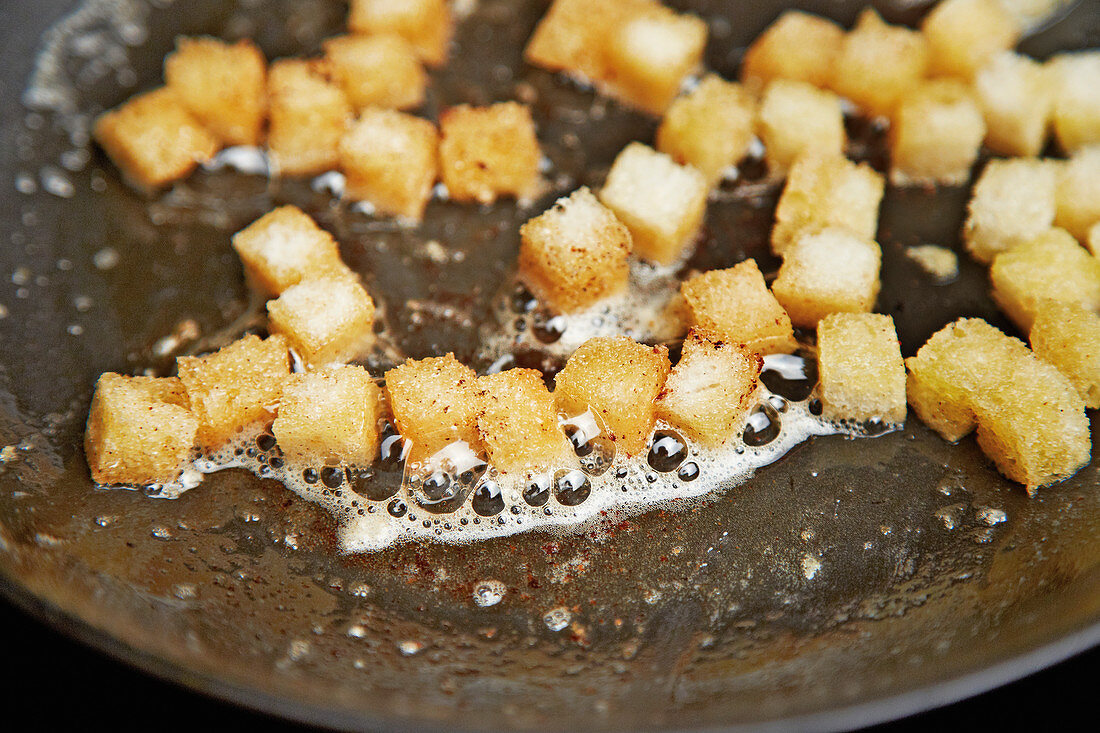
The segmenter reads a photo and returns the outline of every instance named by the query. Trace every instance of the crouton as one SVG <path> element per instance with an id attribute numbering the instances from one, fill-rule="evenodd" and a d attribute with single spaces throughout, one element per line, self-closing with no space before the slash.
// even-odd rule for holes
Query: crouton
<path id="1" fill-rule="evenodd" d="M 887 424 L 903 424 L 906 416 L 906 373 L 893 320 L 890 316 L 871 313 L 836 313 L 823 317 L 817 326 L 818 344 L 818 364 L 823 415 L 829 418 L 861 421 L 878 420 Z"/>
<path id="2" fill-rule="evenodd" d="M 178 477 L 195 444 L 198 422 L 190 412 L 187 394 L 177 378 L 130 377 L 108 372 L 100 376 L 92 399 L 84 441 L 85 453 L 94 482 L 101 484 L 126 484 L 139 485 L 170 482 Z"/>
<path id="3" fill-rule="evenodd" d="M 454 21 L 451 9 L 446 0 L 351 0 L 348 25 L 353 33 L 374 35 L 387 33 L 401 36 L 414 47 L 422 60 L 430 66 L 442 66 L 447 60 L 454 28 Z"/>
<path id="4" fill-rule="evenodd" d="M 290 375 L 283 387 L 278 414 L 272 425 L 272 431 L 283 454 L 289 459 L 318 465 L 329 463 L 364 466 L 371 465 L 377 453 L 379 438 L 379 419 L 381 415 L 381 391 L 367 371 L 360 366 L 341 366 L 332 369 Z"/>
<path id="5" fill-rule="evenodd" d="M 1045 146 L 1054 102 L 1054 93 L 1042 65 L 1027 57 L 1005 50 L 995 56 L 979 70 L 974 80 L 973 88 L 983 114 L 987 129 L 985 143 L 990 150 L 1006 155 L 1032 157 L 1039 155 Z"/>
<path id="6" fill-rule="evenodd" d="M 713 340 L 693 329 L 684 342 L 680 360 L 672 369 L 657 400 L 657 416 L 706 446 L 716 447 L 737 436 L 743 427 L 747 413 L 754 403 L 758 394 L 759 376 L 763 362 L 761 356 L 738 345 Z"/>
<path id="7" fill-rule="evenodd" d="M 927 42 L 922 34 L 903 27 L 885 23 L 874 9 L 868 7 L 860 15 L 853 30 L 845 35 L 832 66 L 831 88 L 872 116 L 890 117 L 897 101 L 924 78 L 928 70 L 930 53 Z"/>
<path id="8" fill-rule="evenodd" d="M 476 372 L 456 360 L 449 352 L 446 356 L 407 361 L 385 373 L 384 391 L 392 412 L 397 429 L 404 438 L 412 443 L 408 460 L 413 463 L 423 462 L 449 444 L 458 441 L 464 441 L 474 450 L 479 449 L 481 444 L 477 428 L 477 416 L 480 404 Z"/>
<path id="9" fill-rule="evenodd" d="M 1011 160 L 991 160 L 979 178 L 968 206 L 969 214 L 964 229 L 964 237 L 968 250 L 975 259 L 988 264 L 996 255 L 1049 230 L 1054 222 L 1056 171 L 1051 162 L 1032 159 L 1015 159 Z"/>
<path id="10" fill-rule="evenodd" d="M 360 355 L 373 338 L 374 304 L 370 296 L 353 277 L 338 276 L 304 280 L 288 288 L 277 298 L 267 303 L 271 329 L 285 337 L 289 346 L 309 365 L 317 367 L 345 363 Z"/>
<path id="11" fill-rule="evenodd" d="M 477 417 L 477 428 L 492 465 L 503 474 L 532 470 L 541 470 L 569 464 L 573 457 L 572 447 L 559 423 L 554 399 L 544 384 L 541 372 L 530 369 L 510 369 L 498 373 L 478 378 L 480 407 Z"/>
<path id="12" fill-rule="evenodd" d="M 1100 143 L 1100 84 L 1096 83 L 1100 75 L 1100 51 L 1092 50 L 1059 54 L 1050 58 L 1045 65 L 1054 96 L 1053 111 L 1053 128 L 1060 145 L 1066 153 L 1072 153 L 1085 146 Z"/>
<path id="13" fill-rule="evenodd" d="M 383 34 L 371 36 L 349 35 L 329 39 L 324 43 L 325 59 L 329 75 L 342 87 L 353 107 L 360 109 L 373 106 L 403 110 L 419 107 L 423 103 L 428 80 L 427 75 L 413 47 L 398 35 Z"/>
<path id="14" fill-rule="evenodd" d="M 270 124 L 267 143 L 271 160 L 277 173 L 286 176 L 307 176 L 335 169 L 338 163 L 338 145 L 352 118 L 352 107 L 342 88 L 326 79 L 320 62 L 300 59 L 283 59 L 273 63 L 269 69 L 268 84 Z"/>
<path id="15" fill-rule="evenodd" d="M 896 107 L 889 135 L 891 158 L 890 179 L 895 185 L 936 184 L 958 185 L 967 181 L 986 133 L 985 122 L 970 87 L 956 80 L 932 80 L 915 87 Z"/>
<path id="16" fill-rule="evenodd" d="M 754 260 L 749 259 L 729 269 L 707 271 L 681 283 L 681 291 L 690 309 L 692 325 L 709 338 L 742 345 L 752 352 L 766 354 L 779 352 L 790 353 L 797 348 L 789 316 L 768 289 Z"/>
<path id="17" fill-rule="evenodd" d="M 879 274 L 882 252 L 875 241 L 856 236 L 844 229 L 830 228 L 816 233 L 803 235 L 785 252 L 782 266 L 772 288 L 775 297 L 789 315 L 793 324 L 805 328 L 815 328 L 825 315 L 842 312 L 871 312 L 880 287 Z"/>
<path id="18" fill-rule="evenodd" d="M 341 259 L 337 243 L 329 233 L 320 227 L 306 214 L 297 207 L 289 205 L 273 210 L 232 236 L 232 246 L 241 259 L 250 282 L 268 295 L 276 296 L 302 280 L 344 274 L 349 272 Z"/>
<path id="19" fill-rule="evenodd" d="M 1036 356 L 1058 368 L 1075 386 L 1089 409 L 1100 409 L 1100 316 L 1094 311 L 1077 304 L 1048 300 L 1039 304 L 1029 335 L 1029 341 Z"/>
<path id="20" fill-rule="evenodd" d="M 766 88 L 760 105 L 757 127 L 764 146 L 769 170 L 773 176 L 783 177 L 797 158 L 808 152 L 820 155 L 843 156 L 846 140 L 841 102 L 837 95 L 804 82 L 779 78 L 773 81 Z"/>
<path id="21" fill-rule="evenodd" d="M 679 259 L 693 242 L 704 217 L 706 208 L 707 184 L 702 174 L 691 166 L 679 166 L 671 158 L 635 141 L 626 146 L 618 155 L 599 194 L 600 201 L 615 213 L 631 232 L 635 252 L 638 256 L 662 264 L 669 264 Z"/>
<path id="22" fill-rule="evenodd" d="M 1054 221 L 1057 226 L 1064 228 L 1082 242 L 1087 242 L 1091 227 L 1100 220 L 1100 144 L 1078 149 L 1066 163 L 1060 166 L 1056 192 L 1057 210 Z"/>
<path id="23" fill-rule="evenodd" d="M 565 367 L 557 375 L 554 395 L 558 410 L 569 416 L 577 416 L 591 410 L 603 424 L 617 448 L 630 457 L 645 449 L 656 419 L 655 401 L 663 386 L 670 369 L 666 347 L 640 345 L 625 336 L 592 338 L 581 345 L 567 361 Z"/>
<path id="24" fill-rule="evenodd" d="M 607 0 L 597 3 L 586 0 L 555 0 L 538 23 L 524 51 L 524 58 L 529 64 L 567 73 L 582 82 L 602 85 L 611 78 L 607 49 L 611 32 L 621 27 L 631 18 L 651 9 L 655 3 L 651 0 Z"/>
<path id="25" fill-rule="evenodd" d="M 840 51 L 844 36 L 842 28 L 834 22 L 819 16 L 796 10 L 787 10 L 759 35 L 746 51 L 741 68 L 741 80 L 749 88 L 759 91 L 776 78 L 799 80 L 824 88 L 829 84 L 835 59 Z"/>
<path id="26" fill-rule="evenodd" d="M 541 302 L 560 312 L 568 312 L 582 309 L 603 298 L 622 290 L 627 282 L 629 271 L 628 258 L 632 248 L 631 232 L 586 188 L 580 188 L 567 198 L 559 199 L 552 208 L 524 224 L 520 230 L 519 274 L 521 278 Z"/>
<path id="27" fill-rule="evenodd" d="M 266 61 L 261 51 L 249 39 L 230 44 L 214 38 L 178 38 L 175 52 L 167 56 L 164 63 L 164 75 L 166 84 L 197 120 L 225 145 L 255 146 L 262 142 L 267 108 Z"/>
<path id="28" fill-rule="evenodd" d="M 101 115 L 94 124 L 94 136 L 128 182 L 145 191 L 149 192 L 186 177 L 202 162 L 209 160 L 219 149 L 218 141 L 187 109 L 171 89 L 163 87 L 134 97 L 119 107 Z"/>
<path id="29" fill-rule="evenodd" d="M 278 334 L 262 340 L 254 335 L 248 335 L 214 353 L 201 357 L 178 357 L 177 364 L 178 375 L 186 391 L 192 412 L 198 421 L 197 443 L 203 449 L 217 449 L 249 424 L 273 418 L 284 382 L 289 374 L 289 357 L 285 339 Z"/>
<path id="30" fill-rule="evenodd" d="M 491 203 L 501 196 L 530 197 L 537 192 L 539 181 L 538 171 L 541 154 L 530 111 L 526 106 L 513 102 L 504 102 L 481 108 L 462 105 L 446 110 L 440 118 L 439 160 L 442 179 L 452 200 Z"/>
<path id="31" fill-rule="evenodd" d="M 1021 28 L 997 0 L 944 0 L 936 5 L 922 22 L 921 29 L 929 44 L 932 75 L 953 76 L 969 82 L 978 70 L 998 53 L 1013 48 L 1020 37 Z"/>

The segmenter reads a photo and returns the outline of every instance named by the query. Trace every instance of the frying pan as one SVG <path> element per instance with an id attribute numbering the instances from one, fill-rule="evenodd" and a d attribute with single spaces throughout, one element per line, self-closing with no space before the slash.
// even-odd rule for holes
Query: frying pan
<path id="1" fill-rule="evenodd" d="M 706 502 L 624 519 L 605 531 L 558 535 L 531 533 L 467 546 L 403 545 L 370 555 L 340 556 L 329 517 L 276 484 L 228 470 L 174 501 L 92 488 L 79 445 L 91 387 L 101 371 L 168 373 L 172 359 L 158 340 L 192 320 L 202 337 L 178 348 L 198 348 L 248 321 L 250 302 L 227 236 L 277 204 L 296 202 L 337 235 L 346 262 L 365 276 L 404 352 L 414 358 L 450 350 L 474 362 L 476 332 L 515 259 L 518 225 L 563 190 L 599 182 L 617 151 L 630 139 L 651 140 L 655 123 L 521 63 L 521 47 L 545 5 L 484 0 L 460 28 L 453 62 L 435 78 L 425 114 L 459 102 L 485 103 L 522 95 L 531 101 L 552 171 L 552 191 L 529 211 L 508 203 L 481 209 L 434 201 L 421 228 L 402 229 L 348 210 L 305 181 L 274 181 L 229 170 L 202 172 L 154 200 L 135 195 L 81 135 L 90 115 L 158 82 L 161 61 L 178 33 L 254 37 L 270 57 L 315 52 L 321 39 L 341 30 L 344 6 L 319 0 L 171 4 L 106 1 L 61 22 L 80 36 L 43 32 L 72 8 L 70 2 L 4 3 L 1 208 L 0 446 L 8 446 L 0 472 L 0 585 L 7 597 L 83 640 L 157 675 L 262 710 L 340 728 L 661 729 L 776 725 L 838 727 L 897 716 L 1011 679 L 1100 642 L 1100 478 L 1096 464 L 1032 499 L 996 474 L 971 439 L 948 446 L 913 418 L 904 430 L 874 439 L 818 438 Z M 937 286 L 903 250 L 930 241 L 957 249 L 967 190 L 890 190 L 879 225 L 885 268 L 878 310 L 894 315 L 906 355 L 943 324 L 966 313 L 1010 329 L 988 299 L 984 270 L 962 256 L 957 280 Z M 753 180 L 721 190 L 691 266 L 719 268 L 751 256 L 774 271 L 765 241 L 776 189 Z M 713 25 L 707 65 L 732 77 L 743 46 L 776 16 L 780 2 L 691 3 Z M 1024 44 L 1035 55 L 1096 44 L 1100 31 L 1098 4 L 1090 1 Z M 882 165 L 880 131 L 853 123 L 853 153 Z M 39 64 L 36 91 L 14 103 L 31 80 L 34 49 L 54 48 L 59 65 Z M 800 3 L 850 24 L 856 3 Z M 475 604 L 479 584 L 490 579 L 504 587 L 499 603 Z M 913 21 L 921 9 L 901 3 L 879 7 L 890 20 Z M 70 98 L 42 74 L 76 79 Z"/>

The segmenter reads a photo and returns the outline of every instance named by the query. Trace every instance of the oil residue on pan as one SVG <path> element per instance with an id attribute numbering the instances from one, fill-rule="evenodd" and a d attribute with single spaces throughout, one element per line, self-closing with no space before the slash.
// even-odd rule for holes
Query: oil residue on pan
<path id="1" fill-rule="evenodd" d="M 515 256 L 518 226 L 555 196 L 579 185 L 598 185 L 614 156 L 631 139 L 652 139 L 653 122 L 521 64 L 520 51 L 543 5 L 484 1 L 460 28 L 453 64 L 434 78 L 426 112 L 460 102 L 532 99 L 553 188 L 527 211 L 505 203 L 477 211 L 439 200 L 430 203 L 424 226 L 407 230 L 342 207 L 308 181 L 274 181 L 225 168 L 201 172 L 157 200 L 142 200 L 122 185 L 85 135 L 93 115 L 158 80 L 161 60 L 182 28 L 174 9 L 120 0 L 89 5 L 44 40 L 59 62 L 21 110 L 5 110 L 4 187 L 15 204 L 0 216 L 2 342 L 21 345 L 0 367 L 0 566 L 7 577 L 113 638 L 156 657 L 158 670 L 279 696 L 282 711 L 337 722 L 404 719 L 425 723 L 460 720 L 469 726 L 634 728 L 750 722 L 831 710 L 949 680 L 1088 628 L 1100 617 L 1097 472 L 1095 465 L 1032 502 L 998 476 L 970 441 L 949 447 L 919 424 L 873 440 L 815 437 L 737 489 L 684 509 L 621 517 L 606 531 L 578 535 L 531 533 L 459 546 L 407 542 L 369 555 L 341 556 L 331 518 L 314 505 L 244 471 L 222 471 L 173 503 L 151 501 L 136 492 L 93 491 L 78 446 L 91 385 L 100 371 L 169 370 L 172 355 L 159 339 L 175 333 L 183 351 L 248 317 L 250 303 L 227 237 L 279 203 L 297 203 L 338 236 L 344 258 L 385 302 L 389 330 L 411 358 L 450 351 L 479 368 L 479 325 L 490 321 Z M 985 271 L 961 255 L 957 279 L 940 285 L 906 254 L 907 247 L 932 242 L 957 249 L 966 190 L 889 190 L 880 227 L 885 279 L 877 310 L 894 315 L 906 356 L 945 322 L 966 313 L 1008 328 L 986 296 Z M 257 39 L 269 56 L 308 54 L 343 26 L 344 5 L 322 2 L 220 3 L 189 3 L 187 32 Z M 710 210 L 694 266 L 718 268 L 751 256 L 773 271 L 766 238 L 777 191 L 751 180 L 725 187 Z M 779 4 L 745 3 L 733 24 L 728 3 L 694 5 L 713 27 L 708 66 L 731 77 L 743 45 L 775 16 Z M 1029 42 L 1036 56 L 1098 37 L 1095 14 L 1085 13 Z M 880 131 L 850 130 L 870 154 L 881 148 Z M 847 23 L 859 8 L 828 5 Z M 52 93 L 62 75 L 75 96 Z"/>

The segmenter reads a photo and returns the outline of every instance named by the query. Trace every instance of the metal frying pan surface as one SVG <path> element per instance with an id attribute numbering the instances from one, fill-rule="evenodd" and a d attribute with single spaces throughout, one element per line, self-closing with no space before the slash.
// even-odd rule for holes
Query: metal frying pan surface
<path id="1" fill-rule="evenodd" d="M 79 444 L 91 389 L 99 372 L 170 369 L 164 340 L 188 321 L 210 342 L 249 314 L 249 298 L 227 236 L 278 204 L 298 203 L 338 236 L 345 260 L 364 276 L 405 352 L 412 358 L 449 351 L 471 360 L 494 296 L 515 261 L 518 224 L 579 184 L 598 185 L 616 153 L 631 139 L 651 140 L 655 123 L 521 63 L 521 49 L 545 4 L 483 0 L 460 28 L 452 63 L 433 78 L 426 114 L 458 102 L 531 101 L 551 170 L 551 192 L 529 210 L 506 202 L 484 209 L 434 201 L 421 228 L 400 229 L 344 208 L 306 181 L 276 181 L 227 169 L 202 172 L 151 201 L 132 192 L 84 135 L 91 115 L 159 82 L 161 61 L 178 33 L 255 38 L 270 58 L 316 52 L 322 39 L 341 30 L 345 7 L 319 0 L 187 3 L 96 0 L 74 15 L 68 2 L 4 3 L 0 237 L 0 582 L 6 594 L 79 636 L 156 674 L 259 708 L 339 727 L 692 728 L 800 721 L 833 727 L 903 714 L 925 701 L 954 699 L 1096 643 L 1100 636 L 1100 476 L 1095 464 L 1032 500 L 996 474 L 971 439 L 950 447 L 912 418 L 904 431 L 873 439 L 820 438 L 803 445 L 747 482 L 680 511 L 650 511 L 603 532 L 558 536 L 535 532 L 466 546 L 405 545 L 370 555 L 340 556 L 329 516 L 274 483 L 230 470 L 174 501 L 92 488 Z M 1009 328 L 988 299 L 985 270 L 964 256 L 958 238 L 967 190 L 889 190 L 878 235 L 885 255 L 880 311 L 894 315 L 907 356 L 938 328 L 963 313 Z M 725 188 L 709 209 L 705 235 L 692 264 L 709 269 L 756 256 L 765 272 L 778 266 L 765 245 L 777 190 L 752 180 Z M 691 3 L 711 24 L 708 66 L 732 77 L 743 46 L 777 15 L 781 3 Z M 1086 3 L 1024 45 L 1035 55 L 1094 45 L 1100 37 L 1097 3 Z M 903 250 L 924 241 L 950 246 L 961 254 L 959 278 L 939 286 Z M 880 132 L 853 122 L 854 152 L 882 165 Z M 800 3 L 850 24 L 859 8 L 856 3 Z M 889 19 L 908 20 L 899 4 L 881 6 Z M 48 54 L 32 78 L 34 50 Z"/>

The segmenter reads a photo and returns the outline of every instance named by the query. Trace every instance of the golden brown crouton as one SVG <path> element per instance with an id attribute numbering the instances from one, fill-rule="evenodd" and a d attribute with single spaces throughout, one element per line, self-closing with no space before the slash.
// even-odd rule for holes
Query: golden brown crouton
<path id="1" fill-rule="evenodd" d="M 978 156 L 986 131 L 984 119 L 970 87 L 959 80 L 931 80 L 913 88 L 896 106 L 889 136 L 891 155 L 890 179 L 895 185 L 931 184 L 936 183 L 954 185 L 963 183 L 970 177 L 970 170 Z"/>
<path id="2" fill-rule="evenodd" d="M 262 141 L 267 108 L 266 61 L 261 51 L 249 39 L 230 44 L 214 38 L 178 38 L 175 52 L 167 56 L 163 65 L 166 84 L 197 119 L 225 145 L 258 145 Z"/>
<path id="3" fill-rule="evenodd" d="M 573 459 L 573 450 L 559 422 L 554 399 L 546 387 L 540 372 L 530 369 L 511 369 L 478 378 L 480 408 L 477 418 L 477 427 L 488 454 L 490 463 L 504 474 L 566 465 Z"/>
<path id="4" fill-rule="evenodd" d="M 326 79 L 320 62 L 300 59 L 283 59 L 273 63 L 269 69 L 268 84 L 270 124 L 267 145 L 276 173 L 286 176 L 307 176 L 335 169 L 338 162 L 338 145 L 352 117 L 352 108 L 342 88 Z"/>
<path id="5" fill-rule="evenodd" d="M 663 386 L 670 367 L 666 347 L 640 345 L 625 336 L 615 337 L 599 337 L 588 340 L 577 349 L 557 376 L 554 395 L 558 409 L 569 416 L 577 416 L 591 410 L 608 431 L 617 448 L 630 457 L 644 450 L 655 422 L 655 401 Z"/>
<path id="6" fill-rule="evenodd" d="M 998 53 L 1014 47 L 1021 33 L 1019 26 L 997 0 L 942 0 L 925 18 L 921 27 L 930 47 L 931 71 L 934 75 L 956 77 L 969 82 L 977 71 Z"/>
<path id="7" fill-rule="evenodd" d="M 376 456 L 379 437 L 379 419 L 381 415 L 381 391 L 367 371 L 360 366 L 342 366 L 331 369 L 291 375 L 283 387 L 278 414 L 272 425 L 272 430 L 283 453 L 291 460 L 312 462 L 318 465 L 331 462 L 363 466 L 369 465 Z"/>
<path id="8" fill-rule="evenodd" d="M 1065 164 L 1059 165 L 1056 195 L 1057 209 L 1054 224 L 1067 230 L 1082 242 L 1087 242 L 1090 229 L 1096 222 L 1100 222 L 1100 144 L 1079 148 Z"/>
<path id="9" fill-rule="evenodd" d="M 690 309 L 692 324 L 703 334 L 714 340 L 744 345 L 748 350 L 762 354 L 794 351 L 797 346 L 789 317 L 769 290 L 754 260 L 748 259 L 732 268 L 705 272 L 682 283 L 681 291 Z"/>
<path id="10" fill-rule="evenodd" d="M 1007 155 L 1033 157 L 1040 154 L 1046 142 L 1054 101 L 1054 90 L 1042 65 L 1027 57 L 1010 51 L 1005 51 L 996 55 L 980 69 L 974 80 L 973 88 L 983 113 L 987 129 L 985 143 L 990 150 Z"/>
<path id="11" fill-rule="evenodd" d="M 760 137 L 765 147 L 765 155 L 771 175 L 783 177 L 796 160 L 804 154 L 843 156 L 846 140 L 840 97 L 831 92 L 819 89 L 805 82 L 780 78 L 772 81 L 766 88 L 760 104 L 757 125 Z"/>
<path id="12" fill-rule="evenodd" d="M 626 285 L 629 271 L 628 258 L 632 248 L 631 232 L 586 188 L 580 188 L 567 198 L 559 199 L 552 208 L 524 224 L 520 230 L 519 274 L 539 300 L 561 312 L 578 310 L 619 291 Z"/>
<path id="13" fill-rule="evenodd" d="M 745 349 L 739 345 L 714 341 L 693 329 L 684 342 L 681 358 L 668 376 L 657 402 L 657 416 L 707 446 L 718 446 L 739 434 L 744 425 L 745 418 L 758 393 L 758 380 L 763 361 L 760 355 Z"/>
<path id="14" fill-rule="evenodd" d="M 180 380 L 172 378 L 128 377 L 108 372 L 101 375 L 97 382 L 90 409 L 85 436 L 85 452 L 93 480 L 100 484 L 129 484 L 138 485 L 170 482 L 178 477 L 195 444 L 198 422 L 189 409 L 189 402 Z"/>
<path id="15" fill-rule="evenodd" d="M 1050 300 L 1039 304 L 1029 335 L 1031 346 L 1037 356 L 1058 368 L 1075 386 L 1088 407 L 1092 409 L 1100 408 L 1100 316 L 1094 311 L 1076 304 Z"/>
<path id="16" fill-rule="evenodd" d="M 295 206 L 289 205 L 273 210 L 232 236 L 232 245 L 241 259 L 250 281 L 268 295 L 277 296 L 289 287 L 304 279 L 344 274 L 348 272 L 341 259 L 337 244 L 332 235 L 317 225 L 312 218 Z"/>
<path id="17" fill-rule="evenodd" d="M 903 27 L 885 23 L 874 9 L 868 8 L 861 13 L 853 30 L 845 35 L 832 67 L 831 88 L 872 116 L 889 116 L 898 100 L 921 81 L 927 73 L 930 53 L 927 42 L 923 35 Z"/>
<path id="18" fill-rule="evenodd" d="M 351 0 L 348 24 L 351 32 L 372 35 L 386 33 L 399 35 L 412 45 L 426 64 L 433 66 L 442 66 L 448 58 L 454 22 L 450 6 L 445 0 Z"/>
<path id="19" fill-rule="evenodd" d="M 448 109 L 441 115 L 439 156 L 441 176 L 452 200 L 491 203 L 501 196 L 530 197 L 537 192 L 539 181 L 538 171 L 541 154 L 530 111 L 526 106 L 513 102 L 504 102 L 481 108 L 462 105 Z"/>
<path id="20" fill-rule="evenodd" d="M 409 457 L 410 462 L 423 462 L 450 443 L 463 440 L 475 451 L 481 446 L 476 421 L 480 404 L 476 372 L 456 360 L 453 354 L 449 353 L 445 356 L 408 361 L 386 372 L 384 390 L 398 430 L 405 439 L 412 442 Z"/>
<path id="21" fill-rule="evenodd" d="M 888 424 L 904 423 L 906 415 L 906 374 L 893 320 L 890 316 L 871 313 L 837 313 L 824 317 L 818 325 L 818 358 L 823 415 L 830 418 L 862 421 L 879 420 Z"/>
<path id="22" fill-rule="evenodd" d="M 324 44 L 326 66 L 330 75 L 343 89 L 353 107 L 360 109 L 371 106 L 403 110 L 417 107 L 423 104 L 428 78 L 414 48 L 398 35 L 382 34 L 373 36 L 351 35 L 341 36 L 327 40 Z"/>
<path id="23" fill-rule="evenodd" d="M 164 87 L 133 97 L 123 105 L 100 116 L 94 125 L 94 136 L 127 180 L 142 190 L 151 191 L 185 177 L 200 163 L 210 159 L 220 147 L 214 136 L 193 117 L 172 90 Z"/>
<path id="24" fill-rule="evenodd" d="M 1053 125 L 1058 141 L 1065 152 L 1072 153 L 1085 146 L 1100 143 L 1100 85 L 1096 81 L 1100 76 L 1100 51 L 1092 50 L 1059 54 L 1046 61 L 1045 68 L 1048 81 L 1054 92 Z"/>
<path id="25" fill-rule="evenodd" d="M 275 412 L 284 382 L 289 374 L 289 358 L 286 342 L 282 336 L 275 335 L 263 340 L 254 335 L 248 335 L 214 353 L 201 357 L 178 357 L 177 362 L 179 377 L 185 387 L 192 411 L 199 423 L 198 444 L 205 449 L 215 449 L 234 437 L 245 426 L 258 421 L 271 419 Z"/>
<path id="26" fill-rule="evenodd" d="M 777 78 L 800 80 L 824 88 L 829 84 L 834 61 L 841 48 L 844 32 L 836 23 L 822 17 L 796 10 L 787 10 L 749 46 L 742 61 L 741 76 L 742 82 L 751 89 L 762 90 L 768 83 Z"/>

